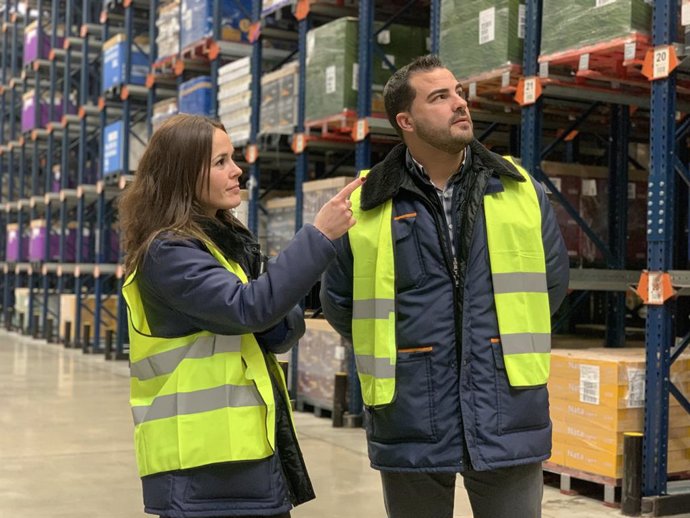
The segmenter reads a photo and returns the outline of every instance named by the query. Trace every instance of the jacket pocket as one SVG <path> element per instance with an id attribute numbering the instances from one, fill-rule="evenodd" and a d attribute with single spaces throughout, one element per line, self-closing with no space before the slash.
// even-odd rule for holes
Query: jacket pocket
<path id="1" fill-rule="evenodd" d="M 370 421 L 370 432 L 369 437 L 372 441 L 382 443 L 415 442 L 436 442 L 436 436 L 434 395 L 431 371 L 431 347 L 424 347 L 408 353 L 398 353 L 396 372 L 396 393 L 393 402 L 382 408 L 367 408 Z"/>
<path id="2" fill-rule="evenodd" d="M 263 460 L 210 465 L 190 471 L 187 486 L 185 492 L 185 501 L 198 503 L 211 501 L 230 500 L 267 500 L 272 498 L 275 474 L 273 456 Z"/>
<path id="3" fill-rule="evenodd" d="M 426 271 L 424 265 L 417 235 L 415 229 L 416 216 L 412 214 L 407 217 L 401 216 L 394 219 L 393 224 L 395 244 L 394 252 L 396 287 L 399 292 L 405 291 L 421 285 L 424 281 L 426 277 Z"/>
<path id="4" fill-rule="evenodd" d="M 491 346 L 496 367 L 495 374 L 498 420 L 498 431 L 499 435 L 516 432 L 543 428 L 549 426 L 549 413 L 548 392 L 545 386 L 521 389 L 516 389 L 510 386 L 507 376 L 501 344 L 498 339 L 492 339 Z"/>

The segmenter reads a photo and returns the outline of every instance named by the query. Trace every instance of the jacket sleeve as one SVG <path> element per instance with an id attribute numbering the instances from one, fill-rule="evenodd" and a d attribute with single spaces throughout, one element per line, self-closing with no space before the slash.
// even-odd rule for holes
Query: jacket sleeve
<path id="1" fill-rule="evenodd" d="M 290 350 L 299 340 L 305 334 L 305 328 L 304 313 L 301 307 L 298 305 L 293 307 L 283 320 L 273 327 L 268 330 L 255 334 L 258 344 L 265 350 L 277 354 L 284 353 Z"/>
<path id="2" fill-rule="evenodd" d="M 141 271 L 142 279 L 154 296 L 178 313 L 184 315 L 195 327 L 221 334 L 259 333 L 271 330 L 272 339 L 266 338 L 273 345 L 284 340 L 293 341 L 301 335 L 299 319 L 294 315 L 289 316 L 282 331 L 278 329 L 270 330 L 282 321 L 308 292 L 335 256 L 334 244 L 312 225 L 305 225 L 282 252 L 267 264 L 266 271 L 256 279 L 245 284 L 236 276 L 223 267 L 200 243 L 187 240 L 162 240 L 154 242 Z"/>
<path id="3" fill-rule="evenodd" d="M 347 233 L 335 242 L 337 253 L 336 260 L 332 262 L 322 277 L 320 296 L 324 316 L 339 334 L 348 340 L 352 341 L 352 308 L 353 258 Z"/>
<path id="4" fill-rule="evenodd" d="M 550 201 L 542 185 L 532 178 L 538 196 L 542 214 L 542 235 L 546 264 L 547 286 L 549 294 L 550 308 L 552 315 L 558 310 L 567 293 L 569 281 L 569 259 L 564 241 Z"/>

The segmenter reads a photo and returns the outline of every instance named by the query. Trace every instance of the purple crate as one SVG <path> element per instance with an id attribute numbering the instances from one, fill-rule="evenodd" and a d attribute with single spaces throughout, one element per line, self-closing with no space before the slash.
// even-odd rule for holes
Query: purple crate
<path id="1" fill-rule="evenodd" d="M 20 262 L 25 260 L 28 256 L 29 240 L 29 236 L 27 232 L 24 232 L 21 249 L 19 249 L 19 232 L 17 224 L 8 224 L 6 228 L 7 239 L 6 244 L 6 262 Z"/>
<path id="2" fill-rule="evenodd" d="M 29 261 L 54 261 L 59 260 L 59 234 L 55 228 L 51 229 L 49 236 L 49 244 L 48 257 L 46 257 L 46 252 L 45 248 L 47 235 L 46 225 L 44 220 L 34 220 L 31 224 L 31 229 L 28 252 Z"/>
<path id="3" fill-rule="evenodd" d="M 21 131 L 24 132 L 37 128 L 36 123 L 36 112 L 37 108 L 35 104 L 35 94 L 33 90 L 25 93 L 22 100 Z M 42 98 L 40 100 L 38 127 L 43 129 L 50 121 L 49 100 Z M 62 118 L 63 112 L 63 105 L 62 100 L 56 97 L 55 102 L 54 115 L 53 120 L 58 121 Z M 74 113 L 74 109 L 71 105 L 68 113 Z"/>
<path id="4" fill-rule="evenodd" d="M 24 34 L 23 61 L 24 65 L 28 65 L 33 61 L 37 59 L 48 59 L 51 48 L 51 35 L 40 29 L 37 22 L 33 22 L 26 27 Z M 65 38 L 57 36 L 56 47 L 61 49 Z M 39 29 L 41 34 L 42 40 L 40 49 L 38 39 Z"/>
<path id="5" fill-rule="evenodd" d="M 76 223 L 72 223 L 68 225 L 65 237 L 65 262 L 76 262 L 76 243 L 77 239 L 76 227 Z M 91 250 L 91 236 L 87 229 L 85 229 L 82 239 L 82 257 L 81 259 L 83 263 L 93 262 L 94 259 Z"/>

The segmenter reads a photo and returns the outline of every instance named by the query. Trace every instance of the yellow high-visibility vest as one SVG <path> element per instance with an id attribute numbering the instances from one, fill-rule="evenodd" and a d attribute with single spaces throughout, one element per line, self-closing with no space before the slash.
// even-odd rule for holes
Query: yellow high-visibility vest
<path id="1" fill-rule="evenodd" d="M 123 293 L 127 304 L 130 342 L 130 401 L 135 427 L 134 433 L 137 463 L 140 476 L 222 462 L 255 460 L 268 457 L 275 452 L 275 402 L 269 368 L 287 395 L 283 374 L 272 354 L 264 355 L 253 334 L 235 335 L 219 335 L 204 331 L 177 338 L 163 338 L 152 335 L 143 307 L 136 275 L 134 271 L 125 282 Z M 219 263 L 246 283 L 246 275 L 238 264 L 227 260 L 214 245 L 205 244 Z"/>
<path id="2" fill-rule="evenodd" d="M 526 388 L 546 384 L 549 373 L 550 334 L 550 314 L 541 226 L 541 211 L 536 191 L 527 172 L 510 158 L 506 157 L 525 178 L 525 183 L 503 178 L 504 191 L 484 196 L 484 209 L 495 302 L 499 326 L 500 343 L 486 345 L 494 347 L 501 346 L 509 382 L 514 387 Z M 395 323 L 395 284 L 392 225 L 392 199 L 366 212 L 360 209 L 361 189 L 351 195 L 353 213 L 358 222 L 348 233 L 354 260 L 353 269 L 353 307 L 352 326 L 353 346 L 364 403 L 369 406 L 382 406 L 392 402 L 395 392 L 395 369 L 397 354 Z"/>

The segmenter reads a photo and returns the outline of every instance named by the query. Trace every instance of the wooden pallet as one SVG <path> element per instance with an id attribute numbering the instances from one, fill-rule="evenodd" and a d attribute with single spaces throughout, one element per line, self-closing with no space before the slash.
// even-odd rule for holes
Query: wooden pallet
<path id="1" fill-rule="evenodd" d="M 494 69 L 466 78 L 460 79 L 463 89 L 467 92 L 469 101 L 478 98 L 500 98 L 513 97 L 520 77 L 522 69 L 520 65 L 514 64 L 508 64 L 508 65 Z"/>
<path id="2" fill-rule="evenodd" d="M 541 78 L 556 76 L 560 78 L 567 77 L 575 84 L 582 85 L 590 82 L 607 83 L 617 88 L 621 85 L 629 87 L 637 87 L 645 90 L 649 90 L 649 82 L 641 71 L 645 56 L 651 47 L 651 39 L 647 34 L 632 32 L 627 35 L 598 43 L 539 56 Z"/>
<path id="3" fill-rule="evenodd" d="M 332 418 L 332 408 L 327 408 L 321 405 L 313 404 L 304 398 L 298 396 L 295 407 L 297 411 L 304 412 L 313 413 L 317 417 Z"/>
<path id="4" fill-rule="evenodd" d="M 568 495 L 577 495 L 581 494 L 589 496 L 601 495 L 601 489 L 603 486 L 603 502 L 605 506 L 616 508 L 620 507 L 620 491 L 616 490 L 622 486 L 622 479 L 607 477 L 570 468 L 549 462 L 543 462 L 543 469 L 546 474 L 551 474 L 551 476 L 545 476 L 545 484 L 557 480 L 561 493 Z"/>

